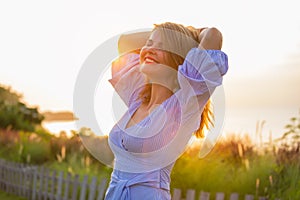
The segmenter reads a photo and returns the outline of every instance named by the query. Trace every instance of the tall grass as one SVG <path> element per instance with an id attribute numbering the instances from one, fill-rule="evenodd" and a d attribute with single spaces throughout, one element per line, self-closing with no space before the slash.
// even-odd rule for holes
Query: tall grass
<path id="1" fill-rule="evenodd" d="M 300 199 L 300 136 L 300 118 L 292 118 L 290 123 L 287 126 L 287 132 L 283 134 L 283 137 L 268 143 L 263 143 L 261 137 L 264 122 L 258 122 L 257 127 L 257 136 L 258 140 L 252 141 L 248 135 L 229 134 L 225 137 L 221 138 L 210 153 L 205 157 L 200 159 L 198 155 L 201 147 L 201 143 L 189 147 L 185 153 L 179 158 L 174 166 L 171 176 L 171 188 L 178 188 L 182 189 L 185 195 L 187 189 L 196 189 L 198 192 L 203 191 L 211 192 L 213 195 L 217 192 L 224 192 L 228 194 L 233 192 L 237 192 L 242 195 L 247 194 L 254 194 L 257 196 L 266 196 L 270 199 L 280 198 L 283 199 Z M 86 175 L 109 178 L 111 173 L 112 169 L 103 165 L 88 152 L 75 131 L 71 138 L 67 138 L 63 131 L 59 137 L 48 134 L 42 130 L 34 133 L 8 130 L 0 130 L 0 157 L 10 160 L 21 162 L 43 165 L 51 169 L 68 172 L 74 174 Z"/>
<path id="2" fill-rule="evenodd" d="M 274 140 L 270 139 L 269 143 L 262 142 L 262 131 L 265 121 L 257 122 L 256 133 L 256 140 L 252 141 L 249 136 L 245 135 L 241 136 L 237 134 L 229 134 L 229 136 L 221 138 L 221 141 L 217 143 L 212 151 L 204 158 L 200 159 L 197 155 L 201 147 L 201 143 L 192 147 L 182 155 L 175 165 L 172 174 L 172 187 L 182 188 L 184 193 L 191 188 L 201 191 L 202 190 L 214 193 L 219 192 L 224 192 L 228 194 L 233 192 L 237 192 L 242 195 L 247 194 L 254 194 L 257 196 L 265 196 L 271 199 L 279 198 L 295 200 L 300 198 L 300 118 L 292 117 L 286 127 L 286 131 L 281 138 Z"/>
<path id="3" fill-rule="evenodd" d="M 219 192 L 224 192 L 228 193 L 237 192 L 241 194 L 250 194 L 265 195 L 265 188 L 269 186 L 269 177 L 272 173 L 272 169 L 276 164 L 274 157 L 271 154 L 259 155 L 255 152 L 254 148 L 247 137 L 243 138 L 236 135 L 231 135 L 217 144 L 209 155 L 201 159 L 196 155 L 201 146 L 194 146 L 182 155 L 180 159 L 176 163 L 172 175 L 172 187 L 181 188 L 185 190 L 193 188 L 199 191 L 203 190 L 214 193 Z"/>

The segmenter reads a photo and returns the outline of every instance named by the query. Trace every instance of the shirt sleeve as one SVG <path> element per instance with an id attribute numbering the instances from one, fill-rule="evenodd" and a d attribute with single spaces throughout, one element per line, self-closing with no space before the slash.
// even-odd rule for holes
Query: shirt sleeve
<path id="1" fill-rule="evenodd" d="M 131 103 L 137 100 L 139 92 L 143 87 L 145 83 L 145 78 L 139 70 L 139 54 L 133 53 L 129 53 L 119 57 L 119 58 L 112 63 L 112 78 L 108 80 L 114 88 L 115 90 L 127 106 L 129 107 Z"/>
<path id="2" fill-rule="evenodd" d="M 183 64 L 179 66 L 178 71 L 178 81 L 180 86 L 180 90 L 183 103 L 188 100 L 193 96 L 202 95 L 208 92 L 211 96 L 216 87 L 222 84 L 222 78 L 226 73 L 228 69 L 228 57 L 223 51 L 219 50 L 204 50 L 197 48 L 193 48 L 188 53 Z"/>

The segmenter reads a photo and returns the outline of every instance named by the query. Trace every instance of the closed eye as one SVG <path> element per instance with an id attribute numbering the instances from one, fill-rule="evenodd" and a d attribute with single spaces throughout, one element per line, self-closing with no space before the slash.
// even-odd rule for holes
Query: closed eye
<path id="1" fill-rule="evenodd" d="M 152 39 L 148 39 L 146 43 L 146 46 L 152 46 L 153 44 L 153 40 Z"/>
<path id="2" fill-rule="evenodd" d="M 150 47 L 148 46 L 153 46 L 154 45 L 154 41 L 152 39 L 148 39 L 146 43 L 146 46 Z M 163 44 L 162 42 L 157 42 L 159 43 L 155 44 L 155 48 L 161 49 Z"/>

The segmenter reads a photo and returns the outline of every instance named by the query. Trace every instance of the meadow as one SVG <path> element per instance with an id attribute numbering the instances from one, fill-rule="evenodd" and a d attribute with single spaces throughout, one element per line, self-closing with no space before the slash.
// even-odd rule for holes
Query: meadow
<path id="1" fill-rule="evenodd" d="M 247 194 L 253 194 L 257 196 L 266 196 L 270 199 L 280 198 L 283 199 L 300 199 L 300 156 L 299 152 L 300 146 L 300 118 L 293 117 L 286 126 L 286 131 L 280 139 L 274 140 L 267 143 L 252 141 L 248 135 L 241 135 L 233 133 L 221 138 L 210 153 L 205 157 L 200 159 L 198 155 L 201 142 L 195 145 L 190 146 L 182 156 L 178 160 L 175 165 L 171 175 L 172 180 L 171 184 L 171 188 L 179 188 L 185 193 L 189 189 L 194 189 L 197 191 L 205 191 L 213 193 L 222 192 L 229 194 L 233 192 L 237 192 L 242 195 Z M 4 159 L 16 162 L 27 163 L 43 166 L 48 168 L 76 174 L 109 178 L 112 169 L 102 164 L 93 157 L 84 147 L 78 134 L 74 131 L 71 137 L 67 137 L 66 132 L 61 132 L 59 136 L 55 136 L 42 129 L 42 127 L 37 127 L 35 132 L 11 130 L 9 128 L 0 130 L 0 157 Z"/>

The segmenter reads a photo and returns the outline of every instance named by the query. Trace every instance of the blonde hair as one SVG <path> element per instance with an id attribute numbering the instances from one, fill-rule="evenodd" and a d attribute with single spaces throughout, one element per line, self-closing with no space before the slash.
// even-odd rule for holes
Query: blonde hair
<path id="1" fill-rule="evenodd" d="M 183 64 L 185 56 L 191 48 L 198 46 L 199 42 L 199 38 L 198 31 L 194 27 L 190 26 L 186 27 L 180 24 L 168 22 L 160 24 L 154 24 L 154 29 L 151 31 L 159 30 L 162 34 L 162 39 L 166 45 L 163 49 L 166 49 L 166 59 L 171 67 L 178 69 L 179 65 Z M 211 105 L 211 100 L 209 99 L 205 106 L 201 115 L 200 125 L 198 129 L 193 134 L 198 138 L 203 138 L 205 135 L 205 131 L 210 129 L 210 126 L 213 126 L 213 122 L 214 118 L 213 111 Z M 150 101 L 151 91 L 151 84 L 146 84 L 143 89 L 139 94 L 139 98 L 145 103 Z M 167 51 L 171 49 L 173 51 Z M 173 53 L 175 49 L 176 53 Z"/>

